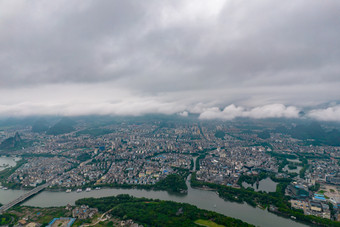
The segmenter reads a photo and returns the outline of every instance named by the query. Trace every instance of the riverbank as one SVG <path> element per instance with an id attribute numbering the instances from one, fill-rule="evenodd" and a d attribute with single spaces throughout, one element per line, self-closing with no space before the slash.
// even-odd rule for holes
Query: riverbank
<path id="1" fill-rule="evenodd" d="M 58 192 L 44 191 L 26 201 L 22 204 L 23 206 L 46 207 L 56 207 L 65 206 L 68 204 L 74 205 L 76 200 L 83 198 L 87 198 L 91 197 L 96 198 L 111 196 L 115 196 L 121 194 L 127 194 L 139 198 L 145 197 L 145 198 L 186 203 L 196 206 L 201 209 L 204 209 L 212 211 L 253 224 L 257 226 L 270 227 L 275 223 L 275 227 L 284 227 L 288 226 L 293 227 L 302 227 L 307 225 L 299 223 L 287 218 L 280 217 L 274 214 L 256 207 L 252 207 L 245 203 L 238 203 L 227 201 L 219 197 L 215 191 L 210 191 L 196 189 L 190 186 L 189 180 L 187 180 L 188 193 L 184 194 L 176 193 L 172 193 L 164 191 L 147 190 L 143 189 L 135 189 L 117 188 L 113 189 L 105 188 L 101 188 L 101 190 L 93 190 L 86 192 L 78 193 L 74 191 L 67 193 L 64 191 Z M 0 203 L 6 204 L 26 192 L 22 190 L 0 190 Z"/>
<path id="2" fill-rule="evenodd" d="M 257 226 L 271 227 L 274 222 L 277 227 L 284 227 L 288 226 L 293 227 L 301 227 L 306 225 L 301 224 L 289 219 L 280 217 L 260 208 L 250 206 L 245 203 L 238 203 L 227 201 L 219 197 L 215 191 L 194 189 L 189 184 L 190 175 L 186 181 L 188 192 L 187 194 L 173 193 L 164 191 L 160 191 L 140 189 L 114 188 L 116 189 L 103 188 L 100 190 L 93 190 L 86 192 L 78 193 L 74 191 L 67 193 L 64 191 L 58 192 L 44 191 L 24 202 L 22 205 L 26 206 L 43 207 L 56 207 L 65 206 L 68 204 L 74 205 L 77 199 L 93 197 L 96 198 L 111 196 L 115 196 L 121 194 L 127 194 L 139 198 L 145 197 L 151 199 L 156 199 L 190 204 L 198 207 L 198 208 L 212 211 L 253 224 Z M 0 190 L 0 203 L 5 204 L 13 200 L 26 192 L 22 190 Z"/>
<path id="3" fill-rule="evenodd" d="M 90 207 L 98 208 L 100 212 L 105 212 L 108 210 L 112 210 L 111 214 L 119 218 L 131 219 L 138 222 L 140 224 L 154 226 L 193 226 L 197 220 L 210 220 L 215 222 L 224 226 L 254 226 L 237 219 L 228 217 L 211 211 L 199 209 L 195 206 L 187 204 L 168 201 L 164 201 L 141 198 L 135 198 L 128 195 L 117 195 L 119 196 L 95 199 L 91 198 L 83 199 L 76 201 L 76 205 L 80 205 L 84 204 Z"/>
<path id="4" fill-rule="evenodd" d="M 76 220 L 75 225 L 94 226 L 100 222 L 100 226 L 112 226 L 112 222 L 118 225 L 125 222 L 130 223 L 137 223 L 141 225 L 156 226 L 194 226 L 197 221 L 202 222 L 217 223 L 221 226 L 240 226 L 249 227 L 254 226 L 238 219 L 233 218 L 211 211 L 200 209 L 193 205 L 182 203 L 169 201 L 165 201 L 143 198 L 138 198 L 127 195 L 118 195 L 114 196 L 94 199 L 95 198 L 86 198 L 78 200 L 74 206 L 69 206 L 42 208 L 27 206 L 18 206 L 14 208 L 6 214 L 0 217 L 0 224 L 12 225 L 16 225 L 19 220 L 24 220 L 28 223 L 32 222 L 46 225 L 55 218 L 72 216 L 73 210 L 77 207 L 85 205 L 92 209 L 93 215 L 85 217 L 86 219 L 80 219 Z"/>
<path id="5" fill-rule="evenodd" d="M 17 188 L 18 185 L 13 183 L 8 183 L 6 182 L 7 178 L 19 168 L 26 163 L 26 161 L 22 159 L 21 159 L 17 161 L 15 166 L 7 168 L 1 171 L 0 172 L 0 183 L 4 186 L 8 188 Z"/>
<path id="6" fill-rule="evenodd" d="M 263 208 L 269 208 L 270 212 L 277 214 L 284 217 L 289 218 L 293 217 L 293 219 L 301 222 L 314 225 L 325 226 L 340 226 L 340 222 L 333 221 L 328 219 L 318 217 L 310 215 L 305 215 L 300 211 L 291 209 L 288 199 L 284 194 L 285 188 L 288 184 L 288 180 L 282 179 L 273 179 L 280 182 L 277 187 L 276 192 L 265 193 L 260 191 L 261 192 L 255 192 L 257 191 L 241 188 L 239 189 L 223 185 L 220 185 L 206 182 L 198 181 L 196 177 L 195 173 L 193 173 L 190 180 L 193 187 L 201 187 L 205 186 L 216 190 L 219 196 L 224 199 L 229 201 L 241 203 L 245 202 L 251 206 L 255 207 L 259 206 Z"/>
<path id="7" fill-rule="evenodd" d="M 301 224 L 289 219 L 280 217 L 260 208 L 250 206 L 245 203 L 237 203 L 226 201 L 218 196 L 215 191 L 205 191 L 196 189 L 191 187 L 187 180 L 188 194 L 171 193 L 164 191 L 159 191 L 139 189 L 113 189 L 103 188 L 100 190 L 94 190 L 87 192 L 77 193 L 75 190 L 69 193 L 63 192 L 58 192 L 44 191 L 21 204 L 24 206 L 45 207 L 56 207 L 65 206 L 68 204 L 74 205 L 76 200 L 83 198 L 97 198 L 111 196 L 115 196 L 121 194 L 127 194 L 139 198 L 145 197 L 146 198 L 186 203 L 197 206 L 199 208 L 217 212 L 227 216 L 242 220 L 257 226 L 270 227 L 272 223 L 276 223 L 276 227 L 283 227 L 287 226 L 294 227 L 301 227 L 306 225 Z M 21 195 L 25 192 L 21 190 L 0 190 L 0 203 L 5 204 Z"/>

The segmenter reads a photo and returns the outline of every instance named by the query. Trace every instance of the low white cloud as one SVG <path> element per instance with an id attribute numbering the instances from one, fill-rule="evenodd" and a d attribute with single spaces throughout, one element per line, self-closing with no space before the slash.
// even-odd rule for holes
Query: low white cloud
<path id="1" fill-rule="evenodd" d="M 219 93 L 194 92 L 195 95 L 189 96 L 193 92 L 183 93 L 170 92 L 159 94 L 146 94 L 120 87 L 113 83 L 80 84 L 66 84 L 44 85 L 32 86 L 25 88 L 0 89 L 0 97 L 7 97 L 0 102 L 0 117 L 17 116 L 48 115 L 76 116 L 87 115 L 103 115 L 138 116 L 148 114 L 177 114 L 183 117 L 187 117 L 190 113 L 195 114 L 199 114 L 199 119 L 213 119 L 232 120 L 238 117 L 245 117 L 257 119 L 270 118 L 299 118 L 299 112 L 304 108 L 298 105 L 270 104 L 264 104 L 253 102 L 253 106 L 246 104 L 241 104 L 237 103 L 229 105 L 223 104 L 223 101 L 211 101 L 213 96 L 220 96 Z M 340 121 L 340 105 L 332 104 L 334 105 L 328 108 L 306 111 L 306 117 L 324 121 Z M 227 106 L 221 110 L 220 106 Z"/>
<path id="2" fill-rule="evenodd" d="M 229 105 L 222 111 L 217 107 L 215 107 L 209 108 L 202 112 L 199 117 L 201 119 L 218 119 L 231 120 L 237 117 L 241 117 L 244 110 L 242 107 L 237 107 L 234 105 Z"/>
<path id="3" fill-rule="evenodd" d="M 267 105 L 251 109 L 249 112 L 246 112 L 246 116 L 253 118 L 298 118 L 299 116 L 299 110 L 297 107 L 291 106 L 286 106 L 282 104 L 270 104 L 272 105 Z"/>
<path id="4" fill-rule="evenodd" d="M 325 109 L 317 109 L 313 110 L 308 113 L 308 116 L 315 119 L 323 121 L 340 121 L 340 105 L 335 106 L 329 107 Z"/>
<path id="5" fill-rule="evenodd" d="M 184 111 L 179 113 L 177 114 L 183 117 L 188 117 L 189 113 L 187 111 Z"/>
<path id="6" fill-rule="evenodd" d="M 282 104 L 274 104 L 266 105 L 249 109 L 240 106 L 236 106 L 233 104 L 228 106 L 221 110 L 217 107 L 208 108 L 200 114 L 200 119 L 216 119 L 231 120 L 238 117 L 246 117 L 258 119 L 267 118 L 299 118 L 299 108 L 292 106 L 286 106 Z"/>
<path id="7" fill-rule="evenodd" d="M 176 107 L 176 103 L 161 103 L 155 100 L 142 99 L 137 100 L 123 101 L 115 103 L 106 102 L 84 103 L 63 103 L 50 105 L 46 105 L 41 103 L 22 103 L 7 105 L 0 105 L 0 116 L 22 116 L 45 115 L 79 116 L 84 115 L 109 115 L 132 116 L 138 116 L 146 114 L 150 114 L 154 113 L 161 114 L 174 114 L 182 109 L 182 107 Z M 189 113 L 185 112 L 181 112 L 181 116 L 185 116 Z"/>
<path id="8" fill-rule="evenodd" d="M 0 105 L 0 116 L 21 116 L 44 115 L 58 115 L 69 116 L 92 115 L 121 115 L 136 116 L 153 113 L 160 114 L 174 114 L 185 111 L 186 105 L 172 99 L 166 99 L 161 97 L 140 95 L 139 93 L 134 93 L 125 89 L 116 87 L 112 84 L 100 84 L 90 85 L 86 84 L 68 85 L 39 86 L 39 90 L 34 87 L 23 89 L 0 90 L 0 97 L 8 97 Z"/>

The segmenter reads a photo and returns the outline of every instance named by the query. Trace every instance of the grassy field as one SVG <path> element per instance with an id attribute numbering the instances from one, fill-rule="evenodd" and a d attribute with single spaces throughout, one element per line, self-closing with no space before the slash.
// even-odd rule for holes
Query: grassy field
<path id="1" fill-rule="evenodd" d="M 15 207 L 8 212 L 15 215 L 20 219 L 26 218 L 31 222 L 36 222 L 44 224 L 48 224 L 53 218 L 65 217 L 69 217 L 73 215 L 72 214 L 71 211 L 67 211 L 64 207 L 42 208 L 32 207 L 18 206 Z"/>
<path id="2" fill-rule="evenodd" d="M 195 221 L 195 224 L 202 225 L 200 226 L 213 227 L 225 227 L 222 225 L 217 224 L 214 222 L 209 220 L 197 219 L 199 220 Z"/>

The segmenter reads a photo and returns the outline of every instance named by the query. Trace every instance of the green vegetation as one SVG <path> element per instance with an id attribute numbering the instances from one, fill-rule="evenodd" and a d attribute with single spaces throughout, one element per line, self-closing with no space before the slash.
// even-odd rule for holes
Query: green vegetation
<path id="1" fill-rule="evenodd" d="M 240 220 L 232 218 L 210 211 L 199 209 L 195 206 L 183 203 L 179 203 L 168 201 L 164 201 L 141 198 L 137 198 L 127 195 L 119 195 L 115 197 L 109 197 L 94 199 L 96 198 L 89 198 L 81 199 L 76 201 L 77 205 L 85 204 L 89 206 L 98 208 L 100 212 L 105 212 L 111 209 L 111 214 L 114 216 L 124 220 L 131 219 L 140 224 L 151 226 L 198 226 L 194 223 L 199 219 L 205 220 L 209 220 L 220 225 L 227 226 L 252 226 Z"/>
<path id="2" fill-rule="evenodd" d="M 305 125 L 298 125 L 290 129 L 288 129 L 284 127 L 277 128 L 277 131 L 282 133 L 291 135 L 294 139 L 295 138 L 305 141 L 308 144 L 317 145 L 321 145 L 340 146 L 340 132 L 336 129 L 330 130 L 332 131 L 327 131 L 322 128 L 319 123 L 315 122 Z"/>
<path id="3" fill-rule="evenodd" d="M 197 156 L 196 163 L 196 171 L 200 170 L 200 163 L 199 162 L 200 160 L 205 158 L 206 154 L 201 154 L 198 158 Z"/>
<path id="4" fill-rule="evenodd" d="M 194 167 L 194 161 L 195 160 L 191 159 L 190 165 L 190 169 L 191 171 Z"/>
<path id="5" fill-rule="evenodd" d="M 309 190 L 315 192 L 319 190 L 320 188 L 320 184 L 319 183 L 315 183 L 315 185 L 313 185 L 313 186 L 309 188 Z"/>
<path id="6" fill-rule="evenodd" d="M 334 217 L 336 213 L 336 209 L 335 211 L 333 204 L 330 202 L 328 202 L 329 208 L 330 208 L 331 216 L 333 216 Z"/>
<path id="7" fill-rule="evenodd" d="M 7 214 L 4 214 L 0 215 L 0 226 L 7 226 L 12 225 L 13 227 L 13 224 L 17 221 L 17 217 L 15 215 L 6 213 Z"/>
<path id="8" fill-rule="evenodd" d="M 273 157 L 280 158 L 290 159 L 294 159 L 298 158 L 298 156 L 294 154 L 276 153 L 278 152 L 266 152 L 269 154 Z"/>
<path id="9" fill-rule="evenodd" d="M 23 159 L 19 161 L 18 161 L 15 167 L 7 168 L 1 171 L 0 174 L 0 182 L 2 182 L 2 185 L 7 187 L 10 188 L 15 188 L 18 186 L 13 183 L 10 184 L 6 183 L 7 178 L 19 168 L 24 164 L 27 162 Z"/>
<path id="10" fill-rule="evenodd" d="M 323 194 L 327 191 L 321 190 L 320 190 L 319 189 L 318 194 Z"/>
<path id="11" fill-rule="evenodd" d="M 186 186 L 185 180 L 189 173 L 189 170 L 187 170 L 179 169 L 176 174 L 171 174 L 164 178 L 159 181 L 153 185 L 151 184 L 146 185 L 140 184 L 119 184 L 113 183 L 107 184 L 97 184 L 95 185 L 99 187 L 120 188 L 126 188 L 124 189 L 133 188 L 151 190 L 162 190 L 170 192 L 181 193 L 186 193 L 187 189 L 187 184 Z M 82 186 L 83 190 L 84 188 L 93 186 L 93 183 L 89 183 L 91 184 L 86 184 Z"/>
<path id="12" fill-rule="evenodd" d="M 291 170 L 293 170 L 297 169 L 297 166 L 293 164 L 288 164 L 288 168 Z"/>
<path id="13" fill-rule="evenodd" d="M 41 153 L 40 154 L 34 153 L 25 153 L 20 156 L 22 157 L 49 157 L 47 158 L 52 157 L 68 157 L 60 154 Z"/>
<path id="14" fill-rule="evenodd" d="M 322 218 L 316 216 L 310 215 L 304 215 L 301 211 L 290 209 L 279 209 L 280 214 L 287 217 L 293 216 L 296 217 L 297 220 L 312 224 L 316 224 L 318 226 L 329 226 L 338 227 L 340 226 L 340 222 L 333 221 L 328 219 Z"/>
<path id="15" fill-rule="evenodd" d="M 286 200 L 282 194 L 282 192 L 289 183 L 279 183 L 280 187 L 277 187 L 277 191 L 275 192 L 266 193 L 261 191 L 257 192 L 250 188 L 247 189 L 241 188 L 240 189 L 222 185 L 210 183 L 199 181 L 196 178 L 196 173 L 192 173 L 191 184 L 193 187 L 197 187 L 208 186 L 209 188 L 216 189 L 221 197 L 229 201 L 242 203 L 245 202 L 252 206 L 260 205 L 264 207 L 268 207 L 271 203 L 279 207 L 283 207 L 287 208 L 289 207 L 288 200 Z"/>
<path id="16" fill-rule="evenodd" d="M 155 184 L 154 188 L 160 190 L 166 190 L 172 192 L 182 192 L 187 190 L 188 189 L 184 179 L 180 175 L 174 174 L 170 174 L 172 175 L 169 175 L 165 178 L 161 180 Z"/>
<path id="17" fill-rule="evenodd" d="M 13 137 L 10 137 L 1 142 L 0 146 L 0 150 L 9 151 L 17 150 L 23 148 L 21 147 L 29 146 L 31 142 L 22 140 L 18 132 L 17 131 Z"/>
<path id="18" fill-rule="evenodd" d="M 304 178 L 305 177 L 305 173 L 309 166 L 308 164 L 304 164 L 303 168 L 301 169 L 299 174 L 300 176 L 300 178 Z"/>
<path id="19" fill-rule="evenodd" d="M 258 133 L 257 136 L 262 139 L 266 139 L 270 138 L 270 132 L 266 130 L 265 131 Z"/>
<path id="20" fill-rule="evenodd" d="M 67 118 L 63 118 L 58 122 L 47 130 L 46 134 L 51 135 L 58 135 L 62 134 L 69 133 L 75 130 L 73 126 L 75 123 L 75 122 Z"/>
<path id="21" fill-rule="evenodd" d="M 90 159 L 91 159 L 91 155 L 89 153 L 85 153 L 85 152 L 81 154 L 77 157 L 77 161 L 78 160 L 82 162 L 86 161 Z"/>
<path id="22" fill-rule="evenodd" d="M 218 130 L 215 132 L 215 137 L 218 138 L 222 139 L 223 140 L 224 140 L 224 136 L 226 135 L 224 131 Z"/>
<path id="23" fill-rule="evenodd" d="M 215 222 L 208 220 L 199 219 L 195 221 L 195 224 L 202 225 L 200 226 L 213 227 L 223 227 L 223 225 L 216 224 Z"/>
<path id="24" fill-rule="evenodd" d="M 32 126 L 32 132 L 40 133 L 45 132 L 47 131 L 49 127 L 48 128 L 48 124 L 47 121 L 43 119 L 40 119 L 36 121 Z"/>
<path id="25" fill-rule="evenodd" d="M 93 128 L 91 129 L 87 129 L 77 132 L 77 136 L 84 135 L 88 135 L 96 137 L 101 136 L 103 135 L 112 133 L 113 131 L 109 129 L 101 128 Z"/>
<path id="26" fill-rule="evenodd" d="M 238 181 L 237 184 L 241 186 L 242 186 L 242 183 L 245 182 L 252 185 L 258 181 L 260 181 L 268 177 L 268 174 L 264 172 L 262 172 L 257 175 L 252 175 L 250 176 L 246 175 L 242 175 L 240 176 Z"/>
<path id="27" fill-rule="evenodd" d="M 295 158 L 299 157 L 294 154 L 288 154 L 272 152 L 266 152 L 271 156 L 276 158 L 278 162 L 278 172 L 283 172 L 283 169 L 285 166 L 290 164 L 287 159 L 297 159 Z"/>
<path id="28" fill-rule="evenodd" d="M 279 182 L 277 186 L 276 192 L 271 192 L 267 193 L 263 192 L 256 192 L 252 189 L 248 189 L 240 188 L 240 189 L 227 186 L 210 183 L 199 181 L 196 178 L 196 174 L 192 173 L 191 184 L 194 187 L 198 187 L 207 186 L 218 191 L 219 196 L 227 200 L 240 203 L 245 202 L 252 206 L 259 205 L 263 207 L 268 207 L 269 205 L 273 205 L 277 207 L 277 211 L 272 211 L 278 214 L 287 217 L 295 216 L 297 220 L 305 222 L 312 224 L 316 224 L 322 226 L 340 226 L 340 222 L 336 222 L 331 220 L 318 217 L 310 215 L 305 215 L 299 211 L 291 209 L 290 205 L 288 201 L 289 197 L 284 196 L 285 188 L 287 187 L 291 180 L 286 178 L 279 179 L 271 176 L 272 181 Z"/>
<path id="29" fill-rule="evenodd" d="M 286 160 L 289 159 L 295 159 L 299 157 L 299 158 L 301 162 L 297 165 L 302 166 L 302 168 L 299 173 L 300 177 L 300 178 L 304 178 L 305 174 L 305 173 L 309 167 L 308 160 L 310 154 L 299 153 L 295 154 L 287 154 L 272 152 L 268 152 L 271 156 L 276 158 L 278 161 L 279 166 L 278 171 L 279 172 L 283 172 L 283 168 L 287 165 L 288 165 L 288 169 L 290 164 L 291 166 L 289 167 L 293 168 L 295 168 L 291 165 L 296 165 L 296 164 L 292 164 Z"/>
<path id="30" fill-rule="evenodd" d="M 71 211 L 66 210 L 65 207 L 57 207 L 43 208 L 24 206 L 14 206 L 7 214 L 16 216 L 17 220 L 22 218 L 25 217 L 29 219 L 28 221 L 31 222 L 41 223 L 43 225 L 41 226 L 46 226 L 53 218 L 66 217 L 70 216 L 72 215 Z"/>

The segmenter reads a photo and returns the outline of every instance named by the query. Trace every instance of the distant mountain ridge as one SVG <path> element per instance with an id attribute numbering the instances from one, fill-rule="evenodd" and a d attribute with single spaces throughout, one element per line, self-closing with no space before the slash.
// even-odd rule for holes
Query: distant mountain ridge
<path id="1" fill-rule="evenodd" d="M 69 133 L 75 130 L 75 128 L 73 127 L 76 123 L 76 122 L 68 118 L 62 118 L 61 120 L 47 130 L 46 134 L 51 135 L 58 135 L 62 134 Z"/>
<path id="2" fill-rule="evenodd" d="M 32 126 L 32 132 L 40 133 L 45 132 L 49 129 L 49 127 L 47 121 L 43 119 L 40 119 L 36 121 Z"/>
<path id="3" fill-rule="evenodd" d="M 277 127 L 275 131 L 278 132 L 291 135 L 294 138 L 302 140 L 314 140 L 313 144 L 317 145 L 321 144 L 333 146 L 340 146 L 340 131 L 336 129 L 334 129 L 330 131 L 326 131 L 326 130 L 322 128 L 320 124 L 316 122 L 312 122 L 312 123 L 305 125 L 296 125 L 296 126 L 289 129 L 283 126 L 279 127 Z"/>

